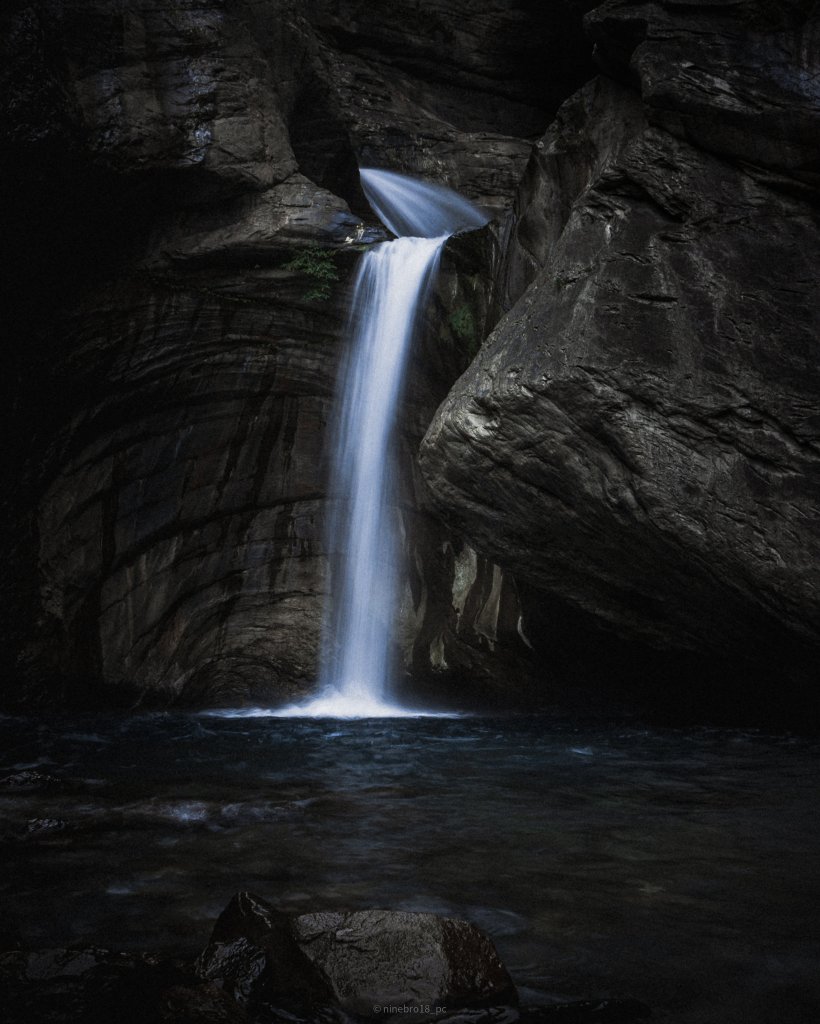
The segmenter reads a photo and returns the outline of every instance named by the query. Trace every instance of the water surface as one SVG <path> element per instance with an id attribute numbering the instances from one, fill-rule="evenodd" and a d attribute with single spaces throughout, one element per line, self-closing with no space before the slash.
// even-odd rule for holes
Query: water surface
<path id="1" fill-rule="evenodd" d="M 658 731 L 613 725 L 585 727 L 543 718 L 404 719 L 351 721 L 210 717 L 158 713 L 139 717 L 87 716 L 48 722 L 16 718 L 0 719 L 1 775 L 32 768 L 63 780 L 63 786 L 33 790 L 0 786 L 5 929 L 17 927 L 26 946 L 98 943 L 112 948 L 196 952 L 207 940 L 213 921 L 235 890 L 247 888 L 289 911 L 375 907 L 431 911 L 470 918 L 491 934 L 527 1000 L 555 1001 L 596 996 L 635 997 L 653 1006 L 656 1020 L 687 1024 L 795 1024 L 820 1020 L 820 943 L 816 742 L 782 736 L 710 730 Z"/>

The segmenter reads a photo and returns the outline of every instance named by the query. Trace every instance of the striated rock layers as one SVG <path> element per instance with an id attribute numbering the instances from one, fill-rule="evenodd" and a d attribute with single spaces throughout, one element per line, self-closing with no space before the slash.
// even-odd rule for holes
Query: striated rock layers
<path id="1" fill-rule="evenodd" d="M 517 200 L 517 218 L 503 273 L 508 309 L 476 359 L 442 404 L 422 446 L 422 471 L 441 509 L 482 550 L 565 608 L 646 647 L 732 659 L 741 677 L 800 687 L 813 679 L 820 642 L 820 311 L 817 289 L 820 243 L 817 190 L 820 179 L 820 16 L 812 3 L 637 3 L 609 0 L 586 18 L 604 72 L 567 102 L 534 151 Z"/>
<path id="2" fill-rule="evenodd" d="M 81 695 L 212 702 L 288 699 L 313 687 L 326 580 L 324 443 L 361 216 L 367 215 L 356 177 L 357 163 L 377 164 L 445 180 L 496 212 L 510 202 L 530 149 L 527 137 L 542 131 L 563 98 L 588 77 L 580 14 L 592 4 L 565 1 L 544 14 L 517 0 L 371 3 L 281 0 L 230 4 L 217 0 L 13 0 L 0 16 L 3 239 L 7 331 L 3 516 L 5 699 Z M 410 569 L 400 637 L 405 666 L 417 677 L 495 679 L 519 666 L 518 605 L 512 581 L 438 521 L 415 469 L 415 450 L 436 408 L 480 341 L 488 300 L 455 245 L 434 312 L 438 336 L 413 368 L 403 420 L 405 545 Z M 310 275 L 291 265 L 312 244 L 336 272 L 329 300 L 315 293 Z"/>
<path id="3" fill-rule="evenodd" d="M 600 677 L 615 653 L 639 672 L 659 650 L 681 663 L 742 665 L 741 676 L 803 687 L 812 678 L 818 647 L 818 12 L 809 0 L 11 0 L 0 15 L 0 201 L 3 205 L 3 308 L 6 310 L 1 594 L 5 695 L 198 702 L 289 699 L 311 689 L 315 675 L 329 552 L 324 539 L 326 468 L 322 460 L 357 244 L 377 239 L 355 173 L 358 164 L 382 165 L 450 183 L 495 214 L 516 205 L 503 230 L 457 240 L 447 249 L 427 342 L 412 366 L 401 417 L 402 519 L 409 566 L 397 643 L 407 672 L 436 691 L 521 678 L 524 626 L 548 679 L 574 631 L 578 655 L 586 655 L 604 628 Z M 592 45 L 602 74 L 565 103 L 534 151 L 531 146 L 567 97 L 591 77 Z M 328 298 L 310 276 L 311 259 L 332 268 Z"/>

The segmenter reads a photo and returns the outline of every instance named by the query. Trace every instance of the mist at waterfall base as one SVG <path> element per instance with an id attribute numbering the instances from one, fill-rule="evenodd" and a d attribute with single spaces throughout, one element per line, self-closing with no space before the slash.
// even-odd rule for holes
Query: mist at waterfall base
<path id="1" fill-rule="evenodd" d="M 393 674 L 394 624 L 400 588 L 400 565 L 394 469 L 393 434 L 409 356 L 436 274 L 443 245 L 454 232 L 484 226 L 488 217 L 450 189 L 384 170 L 361 169 L 361 183 L 375 213 L 397 238 L 371 248 L 362 259 L 355 284 L 350 330 L 351 346 L 340 372 L 332 431 L 330 498 L 332 503 L 327 542 L 332 556 L 332 593 L 326 614 L 321 675 L 318 696 L 309 702 L 278 709 L 247 709 L 223 714 L 352 718 L 432 715 L 436 712 L 409 708 L 390 701 L 390 681 Z"/>
<path id="2" fill-rule="evenodd" d="M 630 997 L 648 1003 L 658 1024 L 815 1023 L 820 1017 L 816 907 L 820 896 L 820 817 L 816 812 L 818 742 L 791 737 L 704 729 L 669 730 L 534 717 L 437 719 L 220 719 L 169 713 L 137 716 L 89 715 L 66 719 L 0 719 L 0 777 L 32 768 L 63 781 L 39 792 L 0 786 L 0 849 L 6 852 L 2 882 L 5 928 L 28 948 L 91 945 L 196 955 L 233 892 L 246 888 L 289 912 L 376 908 L 439 912 L 472 920 L 490 934 L 527 1004 L 583 998 Z"/>

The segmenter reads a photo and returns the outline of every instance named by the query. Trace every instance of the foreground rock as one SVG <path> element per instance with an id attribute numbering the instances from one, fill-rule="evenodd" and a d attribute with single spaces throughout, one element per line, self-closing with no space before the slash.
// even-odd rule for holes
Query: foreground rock
<path id="1" fill-rule="evenodd" d="M 113 1020 L 125 1024 L 240 1024 L 246 1018 L 235 1002 L 216 986 L 201 983 L 185 965 L 146 954 L 119 953 L 93 947 L 81 949 L 57 949 L 0 953 L 0 984 L 3 994 L 3 1021 L 7 1024 L 109 1024 Z"/>
<path id="2" fill-rule="evenodd" d="M 796 3 L 776 13 L 770 5 L 636 4 L 604 3 L 589 21 L 607 70 L 625 84 L 601 78 L 568 101 L 536 150 L 519 197 L 518 220 L 505 272 L 510 303 L 528 286 L 441 407 L 422 447 L 422 470 L 441 510 L 485 552 L 537 587 L 626 638 L 667 649 L 742 659 L 745 672 L 796 684 L 811 678 L 820 643 L 820 424 L 818 420 L 820 311 L 816 302 L 815 269 L 820 259 L 820 221 L 808 190 L 815 168 L 820 108 L 809 84 L 820 70 L 814 20 Z M 779 118 L 784 102 L 794 116 Z"/>
<path id="3" fill-rule="evenodd" d="M 236 894 L 217 922 L 210 942 L 195 965 L 146 953 L 121 953 L 95 947 L 0 952 L 0 978 L 4 1024 L 244 1024 L 266 1024 L 294 1020 L 312 1024 L 343 1024 L 387 1016 L 411 1016 L 415 1019 L 449 1019 L 455 1024 L 629 1024 L 647 1019 L 649 1009 L 634 1000 L 601 1000 L 518 1008 L 516 991 L 489 938 L 468 922 L 427 914 L 372 910 L 349 913 L 323 912 L 292 917 L 247 892 Z"/>
<path id="4" fill-rule="evenodd" d="M 248 893 L 238 893 L 217 921 L 211 942 L 198 961 L 199 975 L 208 980 L 219 980 L 240 1003 L 253 1006 L 262 1003 L 297 1007 L 332 1005 L 359 1016 L 376 1017 L 396 1007 L 421 1019 L 482 1007 L 515 1005 L 515 987 L 489 939 L 472 924 L 435 915 L 372 910 L 348 913 L 316 913 L 290 918 Z"/>

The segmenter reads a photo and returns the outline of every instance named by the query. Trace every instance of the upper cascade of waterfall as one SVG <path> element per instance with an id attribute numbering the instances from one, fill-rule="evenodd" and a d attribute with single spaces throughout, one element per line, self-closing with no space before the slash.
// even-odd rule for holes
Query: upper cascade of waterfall
<path id="1" fill-rule="evenodd" d="M 476 229 L 485 225 L 491 219 L 476 206 L 447 187 L 417 180 L 395 172 L 375 169 L 360 169 L 360 176 L 363 189 L 374 211 L 389 230 L 398 236 L 437 238 L 451 235 L 460 231 Z"/>

